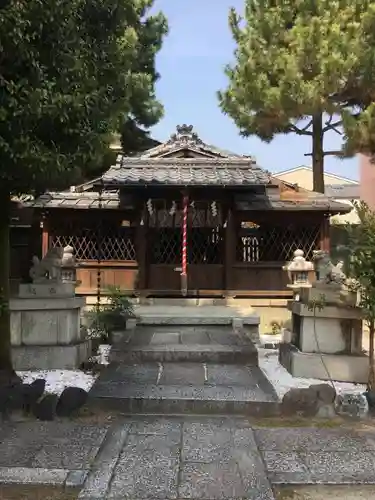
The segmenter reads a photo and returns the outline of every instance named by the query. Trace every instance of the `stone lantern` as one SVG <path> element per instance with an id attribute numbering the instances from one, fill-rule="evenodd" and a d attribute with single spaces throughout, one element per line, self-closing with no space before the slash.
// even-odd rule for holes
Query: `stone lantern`
<path id="1" fill-rule="evenodd" d="M 61 261 L 61 278 L 63 283 L 71 283 L 75 285 L 77 284 L 76 274 L 76 270 L 77 266 L 76 260 L 73 254 L 74 249 L 69 245 L 63 248 L 63 255 Z"/>
<path id="2" fill-rule="evenodd" d="M 294 293 L 294 300 L 299 301 L 300 299 L 299 293 L 302 288 L 311 288 L 311 284 L 308 278 L 309 272 L 314 271 L 314 264 L 306 260 L 304 256 L 304 253 L 301 249 L 297 249 L 294 253 L 293 259 L 284 266 L 283 265 L 283 270 L 287 271 L 290 282 L 287 287 L 292 289 Z"/>

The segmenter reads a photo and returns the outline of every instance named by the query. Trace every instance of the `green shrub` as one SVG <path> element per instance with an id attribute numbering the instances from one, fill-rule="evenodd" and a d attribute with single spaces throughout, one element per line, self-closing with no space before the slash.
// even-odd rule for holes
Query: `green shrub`
<path id="1" fill-rule="evenodd" d="M 111 343 L 111 335 L 113 331 L 127 328 L 126 327 L 126 319 L 134 317 L 134 308 L 132 303 L 129 298 L 119 287 L 112 286 L 108 288 L 108 303 L 97 305 L 87 314 L 88 322 L 88 328 L 90 331 L 90 336 L 93 338 L 100 338 L 102 342 L 107 342 Z"/>

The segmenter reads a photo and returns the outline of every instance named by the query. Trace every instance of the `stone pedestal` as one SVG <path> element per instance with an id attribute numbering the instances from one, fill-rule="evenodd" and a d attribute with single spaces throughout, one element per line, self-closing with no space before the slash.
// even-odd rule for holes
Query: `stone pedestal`
<path id="1" fill-rule="evenodd" d="M 80 312 L 85 303 L 85 299 L 74 296 L 75 285 L 71 283 L 50 283 L 20 285 L 18 298 L 10 299 L 11 337 L 12 353 L 15 370 L 48 369 L 75 369 L 90 356 L 91 352 L 90 342 L 85 336 L 84 330 L 80 329 Z"/>
<path id="2" fill-rule="evenodd" d="M 304 302 L 291 301 L 288 306 L 292 314 L 292 330 L 290 334 L 290 342 L 283 342 L 280 346 L 280 362 L 293 376 L 326 380 L 332 380 L 361 383 L 367 382 L 368 366 L 368 357 L 362 353 L 362 316 L 359 308 L 347 307 L 333 303 L 334 296 L 330 297 L 331 303 L 324 306 L 321 310 L 316 309 L 315 313 L 307 307 L 307 302 L 318 299 L 322 292 L 313 288 L 308 292 L 308 297 L 301 296 Z"/>

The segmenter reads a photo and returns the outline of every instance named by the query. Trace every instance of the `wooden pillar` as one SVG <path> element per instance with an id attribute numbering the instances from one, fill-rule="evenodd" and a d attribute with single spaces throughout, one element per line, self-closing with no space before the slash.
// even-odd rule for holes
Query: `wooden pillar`
<path id="1" fill-rule="evenodd" d="M 226 291 L 233 289 L 234 284 L 232 281 L 232 267 L 235 263 L 236 239 L 236 232 L 234 216 L 233 212 L 232 207 L 228 207 L 224 239 L 225 243 L 225 249 L 224 272 L 224 286 Z"/>
<path id="2" fill-rule="evenodd" d="M 184 297 L 187 295 L 188 287 L 187 262 L 187 236 L 188 212 L 189 198 L 187 192 L 183 192 L 182 205 L 182 235 L 181 258 L 181 292 Z"/>
<path id="3" fill-rule="evenodd" d="M 325 217 L 322 222 L 321 224 L 320 233 L 320 249 L 326 251 L 326 252 L 330 252 L 330 221 L 328 217 Z"/>
<path id="4" fill-rule="evenodd" d="M 49 224 L 48 215 L 44 214 L 41 221 L 42 231 L 42 258 L 47 254 L 49 247 Z"/>
<path id="5" fill-rule="evenodd" d="M 148 213 L 144 206 L 143 206 L 141 210 L 137 228 L 136 233 L 136 247 L 138 267 L 137 288 L 142 296 L 147 287 L 147 233 L 148 223 Z"/>

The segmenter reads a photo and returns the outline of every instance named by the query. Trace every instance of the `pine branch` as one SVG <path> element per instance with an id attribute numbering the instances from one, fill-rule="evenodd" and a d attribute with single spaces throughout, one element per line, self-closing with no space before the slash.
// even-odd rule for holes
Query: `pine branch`
<path id="1" fill-rule="evenodd" d="M 330 130 L 333 130 L 340 135 L 342 135 L 342 132 L 337 129 L 337 127 L 341 126 L 343 122 L 341 121 L 343 120 L 339 120 L 335 122 L 331 123 L 332 117 L 326 122 L 326 126 L 323 129 L 323 133 L 324 133 Z"/>
<path id="2" fill-rule="evenodd" d="M 289 125 L 289 129 L 294 132 L 298 135 L 301 135 L 312 136 L 312 131 L 308 131 L 312 124 L 312 120 L 310 120 L 308 124 L 304 127 L 302 129 L 297 127 L 296 125 L 292 124 Z"/>
<path id="3" fill-rule="evenodd" d="M 343 152 L 340 150 L 334 150 L 332 151 L 325 151 L 323 152 L 323 156 L 343 156 Z M 307 157 L 309 156 L 312 156 L 312 153 L 307 153 L 303 155 Z"/>

